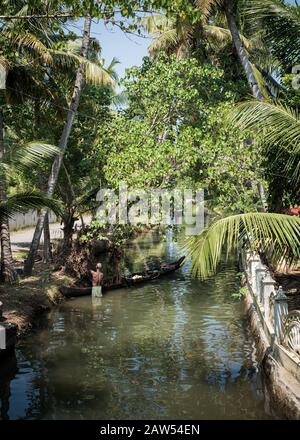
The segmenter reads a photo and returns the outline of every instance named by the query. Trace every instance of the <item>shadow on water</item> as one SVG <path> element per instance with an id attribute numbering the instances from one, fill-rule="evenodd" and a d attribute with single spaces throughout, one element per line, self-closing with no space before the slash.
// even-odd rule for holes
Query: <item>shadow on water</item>
<path id="1" fill-rule="evenodd" d="M 231 297 L 239 288 L 235 265 L 231 263 L 223 266 L 217 276 L 205 282 L 192 279 L 188 261 L 181 270 L 169 276 L 138 288 L 111 292 L 97 300 L 87 297 L 70 300 L 50 313 L 43 327 L 31 335 L 18 346 L 17 363 L 6 368 L 9 373 L 1 375 L 0 397 L 2 404 L 2 418 L 21 419 L 261 419 L 274 418 L 267 408 L 263 383 L 257 363 L 254 341 L 248 331 L 240 303 Z M 153 265 L 156 261 L 177 259 L 180 253 L 178 245 L 170 240 L 162 242 L 155 236 L 148 235 L 142 240 L 138 240 L 126 249 L 125 265 L 130 272 L 143 269 L 146 261 Z"/>
<path id="2" fill-rule="evenodd" d="M 4 360 L 6 361 L 1 362 L 0 369 L 0 402 L 1 406 L 0 413 L 0 420 L 9 420 L 9 410 L 10 402 L 9 402 L 11 394 L 11 383 L 15 378 L 18 371 L 17 363 L 17 359 L 14 352 L 10 356 Z"/>

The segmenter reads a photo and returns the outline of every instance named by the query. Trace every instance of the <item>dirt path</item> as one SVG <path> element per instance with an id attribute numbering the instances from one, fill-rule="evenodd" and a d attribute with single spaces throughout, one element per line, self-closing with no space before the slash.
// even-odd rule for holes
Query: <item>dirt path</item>
<path id="1" fill-rule="evenodd" d="M 13 252 L 22 251 L 28 251 L 32 240 L 35 227 L 29 227 L 16 231 L 11 231 L 11 240 L 12 248 Z M 51 240 L 55 240 L 63 238 L 63 234 L 62 225 L 59 223 L 50 223 L 50 236 Z M 84 220 L 87 225 L 90 221 L 90 217 L 86 216 Z M 74 224 L 80 227 L 81 223 L 82 222 L 78 221 Z M 42 234 L 41 245 L 43 242 L 43 236 Z"/>
<path id="2" fill-rule="evenodd" d="M 35 227 L 29 227 L 16 231 L 11 231 L 11 242 L 13 251 L 28 251 L 32 240 Z M 51 239 L 57 239 L 62 238 L 63 234 L 62 227 L 59 223 L 50 224 L 50 235 Z M 41 243 L 43 243 L 43 237 L 42 235 Z"/>

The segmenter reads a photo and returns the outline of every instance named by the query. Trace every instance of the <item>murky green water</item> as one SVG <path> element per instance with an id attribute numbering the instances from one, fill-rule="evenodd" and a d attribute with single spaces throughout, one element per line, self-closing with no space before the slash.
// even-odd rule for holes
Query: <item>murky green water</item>
<path id="1" fill-rule="evenodd" d="M 273 417 L 266 408 L 262 379 L 257 369 L 254 343 L 248 332 L 240 304 L 231 295 L 239 290 L 234 266 L 225 266 L 214 279 L 205 283 L 192 279 L 188 262 L 181 270 L 165 278 L 136 289 L 111 292 L 95 303 L 88 297 L 68 301 L 48 316 L 42 329 L 33 333 L 19 345 L 16 360 L 12 359 L 0 369 L 0 386 L 1 418 L 20 419 L 264 419 Z M 159 257 L 171 260 L 180 255 L 176 243 L 154 243 L 151 235 L 127 250 L 127 264 L 130 269 L 139 269 L 141 260 L 155 260 Z"/>

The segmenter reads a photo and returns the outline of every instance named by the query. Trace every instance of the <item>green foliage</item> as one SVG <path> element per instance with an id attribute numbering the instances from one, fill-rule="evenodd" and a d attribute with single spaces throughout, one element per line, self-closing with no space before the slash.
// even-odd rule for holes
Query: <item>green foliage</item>
<path id="1" fill-rule="evenodd" d="M 187 239 L 186 245 L 193 262 L 192 266 L 195 275 L 204 278 L 210 276 L 216 272 L 219 264 L 224 255 L 223 252 L 226 244 L 226 256 L 228 257 L 241 246 L 245 237 L 250 238 L 250 244 L 255 251 L 268 251 L 275 261 L 285 256 L 296 259 L 300 257 L 299 247 L 300 241 L 300 220 L 299 218 L 281 214 L 269 213 L 259 213 L 255 212 L 226 217 L 215 221 L 198 236 Z"/>
<path id="2" fill-rule="evenodd" d="M 18 212 L 26 213 L 31 209 L 40 209 L 44 207 L 48 208 L 53 211 L 58 215 L 60 215 L 62 210 L 60 203 L 56 200 L 45 196 L 39 192 L 30 191 L 30 192 L 19 193 L 8 197 L 7 200 L 0 202 L 0 219 L 2 222 L 5 218 L 10 217 L 14 214 Z"/>
<path id="3" fill-rule="evenodd" d="M 234 293 L 230 296 L 234 299 L 240 300 L 247 295 L 248 290 L 247 287 L 241 287 L 237 293 Z"/>
<path id="4" fill-rule="evenodd" d="M 134 228 L 129 225 L 116 225 L 112 228 L 105 225 L 98 220 L 93 220 L 80 237 L 79 242 L 87 244 L 93 240 L 105 240 L 108 238 L 112 241 L 115 246 L 120 247 L 130 238 L 134 235 Z"/>
<path id="5" fill-rule="evenodd" d="M 154 63 L 146 58 L 142 67 L 129 70 L 123 83 L 128 97 L 128 108 L 106 121 L 99 131 L 92 153 L 93 157 L 99 154 L 99 167 L 103 166 L 106 182 L 116 188 L 123 180 L 132 188 L 146 188 L 155 187 L 166 188 L 183 187 L 196 188 L 203 187 L 206 191 L 206 198 L 214 208 L 227 209 L 237 211 L 255 206 L 255 189 L 251 182 L 256 181 L 259 165 L 253 144 L 245 141 L 249 133 L 237 131 L 225 121 L 225 115 L 243 91 L 243 84 L 234 84 L 225 80 L 222 70 L 206 65 L 202 65 L 194 58 L 181 60 L 161 54 Z M 252 165 L 257 162 L 256 168 Z"/>
<path id="6" fill-rule="evenodd" d="M 269 182 L 270 186 L 273 190 L 270 196 L 271 208 L 280 212 L 285 208 L 289 208 L 291 204 L 299 203 L 300 173 L 299 169 L 300 143 L 300 124 L 297 104 L 294 108 L 287 107 L 286 104 L 267 102 L 260 102 L 252 101 L 243 103 L 238 106 L 232 111 L 231 116 L 234 120 L 237 128 L 246 129 L 252 129 L 260 133 L 260 137 L 262 141 L 265 172 L 266 177 Z"/>
<path id="7" fill-rule="evenodd" d="M 291 4 L 282 0 L 252 0 L 246 2 L 245 11 L 246 15 L 252 26 L 257 32 L 264 33 L 264 43 L 271 51 L 282 63 L 285 69 L 289 68 L 299 61 L 300 51 L 300 9 L 298 5 Z"/>

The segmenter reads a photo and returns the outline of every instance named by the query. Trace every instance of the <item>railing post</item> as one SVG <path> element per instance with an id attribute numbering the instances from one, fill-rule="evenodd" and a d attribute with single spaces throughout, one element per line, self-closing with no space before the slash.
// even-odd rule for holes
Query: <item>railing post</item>
<path id="1" fill-rule="evenodd" d="M 266 319 L 271 322 L 270 305 L 270 297 L 272 293 L 275 295 L 276 287 L 276 283 L 275 281 L 268 270 L 266 270 L 263 278 L 261 283 L 262 289 L 262 294 L 264 310 L 265 319 Z"/>
<path id="2" fill-rule="evenodd" d="M 256 267 L 255 280 L 256 295 L 258 300 L 261 304 L 263 304 L 262 287 L 261 282 L 266 270 L 266 268 L 261 264 Z"/>
<path id="3" fill-rule="evenodd" d="M 256 285 L 255 286 L 256 280 L 256 269 L 260 264 L 260 260 L 258 256 L 254 255 L 253 255 L 249 263 L 250 267 L 250 282 L 252 287 L 253 293 L 255 293 L 255 289 Z"/>
<path id="4" fill-rule="evenodd" d="M 283 317 L 287 315 L 288 313 L 288 306 L 287 297 L 284 293 L 282 287 L 283 286 L 280 286 L 274 299 L 274 323 L 276 339 L 280 343 L 283 335 Z"/>
<path id="5" fill-rule="evenodd" d="M 243 253 L 244 269 L 247 272 L 248 278 L 249 279 L 251 275 L 251 260 L 252 254 L 250 250 L 246 248 Z"/>

